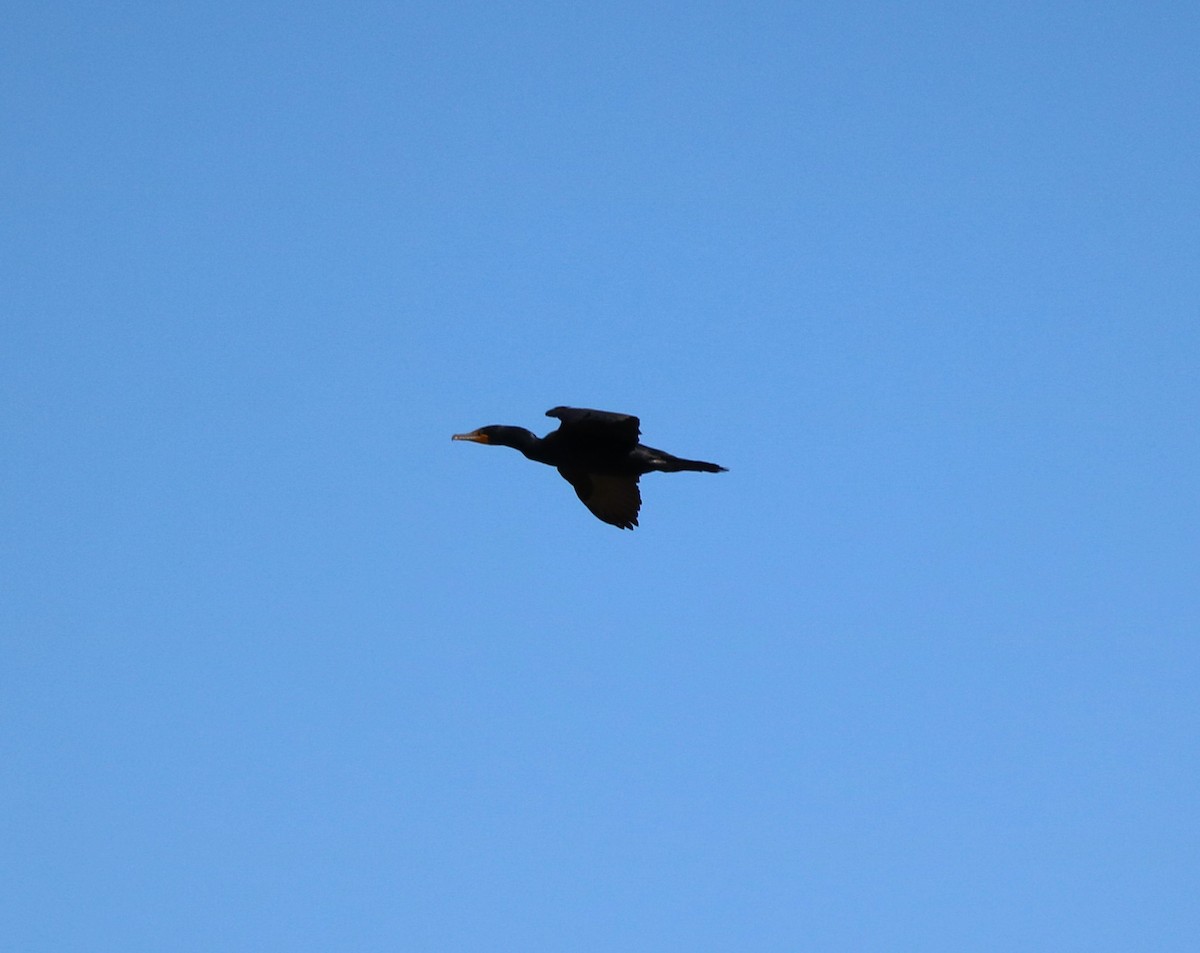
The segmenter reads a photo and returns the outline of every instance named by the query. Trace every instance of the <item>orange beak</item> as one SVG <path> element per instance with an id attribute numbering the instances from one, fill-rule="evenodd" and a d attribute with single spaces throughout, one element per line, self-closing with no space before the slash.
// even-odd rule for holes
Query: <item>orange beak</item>
<path id="1" fill-rule="evenodd" d="M 460 440 L 465 441 L 475 442 L 483 444 L 489 444 L 490 440 L 488 436 L 478 431 L 461 434 L 456 434 L 452 436 L 452 440 L 456 441 Z"/>

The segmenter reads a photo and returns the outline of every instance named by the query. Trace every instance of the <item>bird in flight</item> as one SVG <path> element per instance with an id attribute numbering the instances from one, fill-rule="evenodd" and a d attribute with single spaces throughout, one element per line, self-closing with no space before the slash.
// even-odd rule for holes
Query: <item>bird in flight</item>
<path id="1" fill-rule="evenodd" d="M 524 428 L 499 425 L 486 426 L 470 432 L 454 435 L 452 439 L 514 448 L 531 460 L 553 466 L 571 484 L 580 500 L 600 520 L 623 529 L 631 529 L 637 525 L 641 500 L 638 482 L 641 475 L 651 472 L 723 472 L 727 469 L 713 463 L 684 459 L 639 443 L 640 423 L 636 416 L 589 409 L 559 406 L 547 411 L 546 415 L 560 420 L 558 429 L 541 438 Z"/>

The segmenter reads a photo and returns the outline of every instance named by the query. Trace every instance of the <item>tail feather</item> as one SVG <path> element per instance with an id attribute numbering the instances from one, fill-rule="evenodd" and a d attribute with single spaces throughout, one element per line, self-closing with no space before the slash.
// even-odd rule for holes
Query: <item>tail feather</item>
<path id="1" fill-rule="evenodd" d="M 662 472 L 673 472 L 690 471 L 715 473 L 720 472 L 726 472 L 728 468 L 709 462 L 692 460 L 676 457 L 665 453 L 657 455 L 655 459 L 656 469 Z"/>

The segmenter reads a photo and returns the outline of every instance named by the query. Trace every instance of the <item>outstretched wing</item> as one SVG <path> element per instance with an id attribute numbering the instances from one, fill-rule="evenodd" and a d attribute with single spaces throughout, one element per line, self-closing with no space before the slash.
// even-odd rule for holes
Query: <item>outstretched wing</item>
<path id="1" fill-rule="evenodd" d="M 561 424 L 555 433 L 561 441 L 616 452 L 629 452 L 637 445 L 640 432 L 640 421 L 636 416 L 582 408 L 560 407 L 547 411 L 546 416 L 558 418 Z"/>
<path id="2" fill-rule="evenodd" d="M 580 500 L 600 520 L 623 529 L 631 529 L 637 525 L 641 501 L 637 475 L 618 476 L 602 475 L 559 467 L 558 471 L 573 487 Z"/>

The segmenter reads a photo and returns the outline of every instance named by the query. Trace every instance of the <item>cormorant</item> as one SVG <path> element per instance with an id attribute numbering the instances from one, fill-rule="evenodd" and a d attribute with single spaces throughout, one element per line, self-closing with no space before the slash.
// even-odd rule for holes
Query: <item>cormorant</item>
<path id="1" fill-rule="evenodd" d="M 559 428 L 542 438 L 523 428 L 499 425 L 486 426 L 468 433 L 454 435 L 452 439 L 515 448 L 529 459 L 552 466 L 570 483 L 581 501 L 600 520 L 623 529 L 631 529 L 637 525 L 641 501 L 638 482 L 641 475 L 650 472 L 677 472 L 681 471 L 724 472 L 726 468 L 707 462 L 683 459 L 639 443 L 640 423 L 636 416 L 595 410 L 560 406 L 547 411 L 546 415 L 560 420 Z"/>

